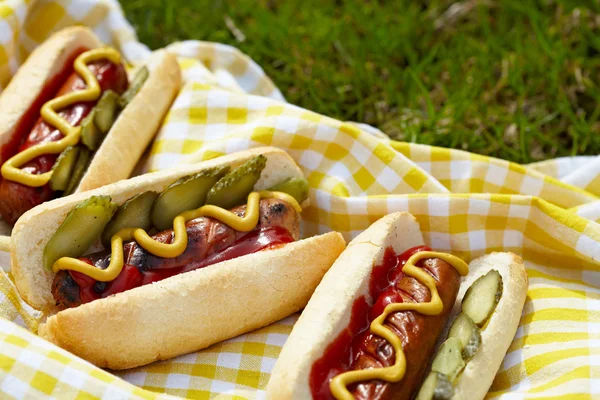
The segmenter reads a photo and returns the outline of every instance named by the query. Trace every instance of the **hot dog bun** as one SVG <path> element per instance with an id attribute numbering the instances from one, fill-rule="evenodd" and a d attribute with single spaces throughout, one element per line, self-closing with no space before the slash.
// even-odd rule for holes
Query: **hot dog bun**
<path id="1" fill-rule="evenodd" d="M 41 336 L 100 366 L 115 369 L 129 368 L 203 348 L 215 343 L 269 324 L 295 312 L 303 307 L 327 270 L 345 247 L 345 241 L 338 232 L 323 235 L 287 244 L 277 249 L 259 252 L 172 277 L 59 312 L 38 328 Z M 208 161 L 145 175 L 51 201 L 29 211 L 20 218 L 14 228 L 12 238 L 12 268 L 17 288 L 25 300 L 34 307 L 50 313 L 55 312 L 51 286 L 55 274 L 42 268 L 43 248 L 74 205 L 94 195 L 110 195 L 118 205 L 136 194 L 149 190 L 161 191 L 178 178 L 213 167 L 229 165 L 233 168 L 262 153 L 268 160 L 255 186 L 256 190 L 266 189 L 288 178 L 304 176 L 288 154 L 281 150 L 267 147 L 244 151 Z"/>
<path id="2" fill-rule="evenodd" d="M 181 85 L 181 73 L 175 56 L 162 49 L 154 52 L 144 64 L 148 69 L 149 75 L 139 91 L 119 115 L 101 145 L 95 153 L 91 163 L 79 184 L 76 192 L 84 191 L 92 189 L 128 178 L 131 174 L 140 158 L 158 130 L 162 121 L 178 92 Z"/>
<path id="3" fill-rule="evenodd" d="M 120 114 L 93 158 L 76 191 L 88 190 L 129 177 L 135 166 L 158 129 L 163 118 L 179 90 L 181 83 L 181 75 L 177 61 L 174 55 L 162 50 L 152 54 L 146 64 L 150 74 L 136 95 Z M 24 64 L 20 68 L 0 96 L 0 147 L 10 141 L 20 123 L 44 88 L 47 82 L 62 72 L 66 63 L 77 49 L 92 49 L 104 46 L 96 36 L 88 28 L 77 26 L 64 29 L 56 33 L 35 49 Z M 0 159 L 0 165 L 7 160 Z"/>
<path id="4" fill-rule="evenodd" d="M 326 274 L 309 301 L 282 350 L 267 387 L 267 399 L 282 399 L 311 398 L 309 377 L 313 364 L 321 357 L 330 343 L 347 327 L 355 300 L 362 296 L 368 296 L 368 288 L 372 267 L 380 263 L 386 247 L 392 246 L 397 255 L 414 246 L 424 244 L 418 223 L 412 215 L 404 212 L 397 212 L 381 218 L 351 242 Z M 482 345 L 463 371 L 455 388 L 457 399 L 483 399 L 491 384 L 517 329 L 527 290 L 527 278 L 521 258 L 511 253 L 494 253 L 472 261 L 469 274 L 461 280 L 460 292 L 447 326 L 460 311 L 460 302 L 469 286 L 478 278 L 492 269 L 498 270 L 503 278 L 504 292 L 487 326 L 482 332 Z"/>

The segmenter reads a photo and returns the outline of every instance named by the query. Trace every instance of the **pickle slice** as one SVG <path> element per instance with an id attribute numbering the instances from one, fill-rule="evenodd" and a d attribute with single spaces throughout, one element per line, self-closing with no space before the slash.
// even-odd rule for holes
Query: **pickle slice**
<path id="1" fill-rule="evenodd" d="M 117 117 L 118 111 L 118 107 L 119 95 L 111 90 L 107 90 L 102 95 L 100 99 L 94 108 L 95 112 L 94 120 L 95 124 L 101 133 L 104 135 L 109 131 Z"/>
<path id="2" fill-rule="evenodd" d="M 454 391 L 452 384 L 445 375 L 437 372 L 430 372 L 430 373 L 424 382 L 415 400 L 448 400 L 452 398 Z"/>
<path id="3" fill-rule="evenodd" d="M 77 161 L 73 169 L 69 183 L 65 191 L 65 195 L 72 194 L 77 188 L 91 160 L 91 153 L 87 148 L 79 146 L 79 154 L 77 158 Z"/>
<path id="4" fill-rule="evenodd" d="M 277 191 L 284 192 L 294 197 L 299 204 L 308 198 L 309 190 L 309 186 L 308 182 L 305 178 L 293 177 L 285 180 L 273 186 L 267 190 L 273 191 Z"/>
<path id="5" fill-rule="evenodd" d="M 470 360 L 474 355 L 478 349 L 481 343 L 481 333 L 479 329 L 468 315 L 462 312 L 454 321 L 450 328 L 448 337 L 456 337 L 461 341 L 463 359 L 466 361 Z"/>
<path id="6" fill-rule="evenodd" d="M 229 166 L 214 168 L 208 169 L 192 175 L 184 177 L 175 182 L 162 192 L 154 204 L 151 214 L 152 224 L 160 231 L 171 228 L 175 217 L 185 211 L 196 209 L 205 204 L 206 198 L 209 191 L 215 184 L 218 181 L 229 172 Z"/>
<path id="7" fill-rule="evenodd" d="M 438 372 L 446 375 L 451 383 L 453 382 L 465 366 L 465 362 L 462 357 L 462 348 L 460 339 L 456 337 L 449 337 L 441 346 L 432 364 L 432 371 Z"/>
<path id="8" fill-rule="evenodd" d="M 153 205 L 159 194 L 153 191 L 146 191 L 131 198 L 121 205 L 110 221 L 106 226 L 101 236 L 102 242 L 105 248 L 109 248 L 111 237 L 123 228 L 141 228 L 148 231 L 152 226 L 150 215 Z"/>
<path id="9" fill-rule="evenodd" d="M 144 66 L 138 70 L 127 90 L 120 96 L 119 101 L 119 105 L 121 109 L 125 108 L 133 98 L 137 94 L 148 77 L 149 73 L 148 69 Z"/>
<path id="10" fill-rule="evenodd" d="M 60 154 L 52 168 L 52 174 L 49 182 L 50 188 L 54 191 L 62 191 L 66 190 L 70 180 L 72 172 L 76 163 L 79 151 L 79 147 L 69 146 Z"/>
<path id="11" fill-rule="evenodd" d="M 266 164 L 267 158 L 262 155 L 258 155 L 232 171 L 219 180 L 210 190 L 206 199 L 206 204 L 212 204 L 227 209 L 229 209 L 245 203 L 249 194 L 253 191 L 254 186 L 259 179 L 262 171 Z"/>
<path id="12" fill-rule="evenodd" d="M 101 143 L 104 138 L 104 134 L 101 133 L 94 122 L 94 120 L 96 113 L 96 107 L 81 121 L 81 143 L 93 152 L 99 147 Z"/>
<path id="13" fill-rule="evenodd" d="M 502 278 L 498 271 L 494 270 L 490 270 L 487 274 L 477 279 L 467 290 L 462 302 L 462 311 L 468 315 L 478 327 L 483 327 L 493 312 L 502 295 L 503 284 L 502 283 Z"/>
<path id="14" fill-rule="evenodd" d="M 52 236 L 46 245 L 43 252 L 43 264 L 46 269 L 51 270 L 54 262 L 62 257 L 72 257 L 77 258 L 82 256 L 86 250 L 98 240 L 105 226 L 110 220 L 117 209 L 118 205 L 113 203 L 110 196 L 93 196 L 76 206 L 69 212 L 63 222 Z"/>

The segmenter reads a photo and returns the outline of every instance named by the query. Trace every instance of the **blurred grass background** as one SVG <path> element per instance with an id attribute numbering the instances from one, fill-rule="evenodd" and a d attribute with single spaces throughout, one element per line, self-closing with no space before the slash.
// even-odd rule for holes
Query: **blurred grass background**
<path id="1" fill-rule="evenodd" d="M 270 1 L 174 0 L 129 0 L 121 2 L 125 13 L 136 29 L 140 40 L 155 49 L 178 40 L 195 39 L 225 43 L 238 47 L 261 65 L 290 102 L 338 119 L 360 121 L 376 126 L 395 139 L 462 149 L 524 163 L 555 157 L 582 154 L 600 154 L 600 1 L 505 0 L 423 1 L 304 0 Z"/>

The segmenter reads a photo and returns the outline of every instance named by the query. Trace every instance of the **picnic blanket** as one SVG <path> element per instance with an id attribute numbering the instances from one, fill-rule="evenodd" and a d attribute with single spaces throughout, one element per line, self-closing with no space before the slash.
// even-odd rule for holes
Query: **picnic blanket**
<path id="1" fill-rule="evenodd" d="M 371 126 L 339 121 L 287 103 L 282 95 L 258 65 L 232 46 L 196 41 L 177 42 L 166 48 L 179 56 L 185 83 L 166 117 L 142 169 L 149 172 L 266 144 L 286 150 L 301 167 L 309 182 L 312 206 L 303 212 L 302 230 L 304 237 L 336 229 L 349 240 L 386 213 L 404 210 L 416 215 L 428 245 L 470 260 L 491 251 L 511 251 L 525 257 L 530 286 L 520 325 L 488 396 L 501 399 L 540 398 L 590 399 L 600 396 L 600 226 L 596 221 L 600 216 L 600 157 L 571 157 L 525 166 L 462 151 L 392 141 Z M 0 393 L 2 398 L 164 398 L 171 397 L 239 399 L 262 398 L 272 367 L 298 315 L 269 326 L 192 354 L 118 373 L 101 370 L 34 335 L 41 315 L 22 302 L 10 278 L 10 264 L 6 256 L 0 259 Z M 132 65 L 141 61 L 151 52 L 139 42 L 116 1 L 86 0 L 10 0 L 0 3 L 0 87 L 4 87 L 31 51 L 54 31 L 77 23 L 91 27 L 103 41 L 120 50 Z"/>

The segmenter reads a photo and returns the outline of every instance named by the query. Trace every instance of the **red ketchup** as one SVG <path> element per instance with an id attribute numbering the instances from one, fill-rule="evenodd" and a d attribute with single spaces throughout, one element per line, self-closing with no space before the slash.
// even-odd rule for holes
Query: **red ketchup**
<path id="1" fill-rule="evenodd" d="M 364 295 L 354 301 L 349 324 L 328 346 L 322 356 L 313 365 L 310 372 L 309 381 L 312 395 L 314 400 L 329 400 L 334 399 L 329 388 L 330 380 L 334 377 L 349 370 L 355 356 L 361 349 L 364 339 L 368 335 L 371 322 L 380 315 L 388 304 L 402 302 L 401 297 L 397 289 L 397 284 L 403 278 L 402 267 L 413 254 L 422 251 L 432 251 L 428 246 L 416 246 L 397 256 L 391 246 L 386 249 L 381 263 L 372 269 L 369 285 L 369 298 L 376 300 L 368 302 Z"/>
<path id="2" fill-rule="evenodd" d="M 21 116 L 9 141 L 0 147 L 0 163 L 3 163 L 11 157 L 16 154 L 19 147 L 27 138 L 28 134 L 37 122 L 42 105 L 55 97 L 58 91 L 67 79 L 74 71 L 73 66 L 76 57 L 86 51 L 86 48 L 77 48 L 64 65 L 63 69 L 47 81 L 39 94 L 25 113 Z"/>
<path id="3" fill-rule="evenodd" d="M 69 93 L 82 90 L 86 87 L 85 82 L 73 69 L 74 59 L 85 50 L 79 48 L 70 58 L 61 72 L 49 80 L 33 103 L 21 118 L 9 142 L 2 146 L 0 150 L 2 158 L 2 163 L 15 154 L 41 143 L 53 142 L 61 139 L 63 135 L 59 130 L 43 121 L 40 111 L 44 103 L 51 99 Z M 47 184 L 40 187 L 32 187 L 8 180 L 3 180 L 0 184 L 0 214 L 8 223 L 13 224 L 26 211 L 46 201 L 53 199 L 56 195 Z M 126 72 L 122 64 L 114 64 L 107 60 L 100 60 L 89 64 L 89 68 L 97 80 L 102 92 L 110 89 L 120 94 L 126 90 L 128 85 Z M 78 126 L 94 107 L 95 102 L 78 102 L 59 111 L 58 114 L 72 126 Z M 20 167 L 25 171 L 32 174 L 41 174 L 51 170 L 59 154 L 43 154 Z"/>
<path id="4" fill-rule="evenodd" d="M 207 257 L 204 261 L 198 264 L 188 264 L 181 267 L 169 268 L 155 268 L 145 271 L 125 263 L 122 270 L 115 280 L 107 283 L 98 282 L 94 279 L 84 274 L 74 271 L 68 271 L 80 288 L 80 299 L 82 304 L 141 286 L 162 280 L 175 275 L 206 267 L 213 264 L 286 244 L 295 241 L 290 233 L 282 227 L 270 227 L 252 231 L 236 240 L 232 245 Z M 93 265 L 92 260 L 82 257 L 81 260 Z"/>

